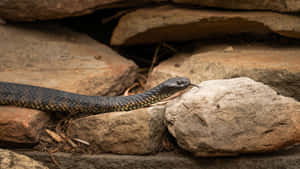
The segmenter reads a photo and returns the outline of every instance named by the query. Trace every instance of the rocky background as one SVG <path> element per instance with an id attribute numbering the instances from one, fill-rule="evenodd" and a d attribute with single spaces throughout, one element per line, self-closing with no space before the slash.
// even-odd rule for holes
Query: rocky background
<path id="1" fill-rule="evenodd" d="M 32 0 L 5 0 L 0 2 L 0 81 L 35 85 L 89 95 L 105 95 L 110 96 L 134 94 L 148 89 L 171 77 L 182 76 L 190 78 L 193 83 L 199 84 L 200 88 L 192 88 L 174 99 L 147 108 L 126 112 L 118 112 L 68 119 L 63 115 L 10 106 L 0 106 L 0 168 L 215 168 L 224 167 L 229 169 L 268 168 L 298 168 L 299 162 L 297 145 L 300 140 L 300 0 L 253 1 L 245 0 L 135 0 L 128 1 L 120 0 L 62 0 L 58 1 Z M 271 162 L 257 163 L 271 152 L 284 152 L 288 148 L 294 150 L 295 156 L 285 155 L 266 157 Z M 218 157 L 220 156 L 235 156 L 229 163 L 216 158 L 213 166 L 201 161 L 202 157 Z M 101 155 L 105 153 L 126 155 L 130 156 Z M 39 162 L 14 152 L 28 155 Z M 56 152 L 71 153 L 77 155 L 61 154 Z M 255 154 L 255 160 L 250 154 Z"/>

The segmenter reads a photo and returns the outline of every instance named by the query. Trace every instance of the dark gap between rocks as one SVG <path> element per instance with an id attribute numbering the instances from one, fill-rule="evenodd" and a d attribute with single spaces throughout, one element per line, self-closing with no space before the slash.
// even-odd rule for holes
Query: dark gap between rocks
<path id="1" fill-rule="evenodd" d="M 118 22 L 119 17 L 114 18 L 110 18 L 114 16 L 119 12 L 122 11 L 131 10 L 129 9 L 106 9 L 108 10 L 103 10 L 97 11 L 91 14 L 82 16 L 72 17 L 63 19 L 58 21 L 59 23 L 72 29 L 78 32 L 84 33 L 88 35 L 92 38 L 98 41 L 107 45 L 109 45 L 110 38 L 114 29 L 116 26 Z"/>

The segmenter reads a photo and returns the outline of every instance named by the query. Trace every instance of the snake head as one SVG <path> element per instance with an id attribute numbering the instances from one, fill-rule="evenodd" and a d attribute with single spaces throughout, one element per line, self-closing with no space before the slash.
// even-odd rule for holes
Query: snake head
<path id="1" fill-rule="evenodd" d="M 166 82 L 165 80 L 164 84 L 165 86 L 170 89 L 175 89 L 182 90 L 188 87 L 188 85 L 189 87 L 191 83 L 189 79 L 184 77 L 177 77 L 175 78 L 168 79 Z"/>
<path id="2" fill-rule="evenodd" d="M 167 80 L 161 84 L 162 90 L 163 91 L 169 95 L 185 89 L 190 86 L 195 86 L 199 87 L 196 85 L 192 84 L 188 78 L 182 77 L 175 77 L 177 78 L 172 78 Z"/>

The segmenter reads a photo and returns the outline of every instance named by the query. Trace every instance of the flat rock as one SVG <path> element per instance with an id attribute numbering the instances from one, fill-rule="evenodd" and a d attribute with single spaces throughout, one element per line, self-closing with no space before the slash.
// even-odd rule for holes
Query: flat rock
<path id="1" fill-rule="evenodd" d="M 0 145 L 3 146 L 7 146 L 7 143 L 12 144 L 19 144 L 30 145 L 34 144 L 38 142 L 43 128 L 49 119 L 50 119 L 48 115 L 44 112 L 39 111 L 31 109 L 11 107 L 9 106 L 0 106 Z"/>
<path id="2" fill-rule="evenodd" d="M 104 114 L 96 115 L 78 119 L 73 121 L 68 129 L 67 133 L 70 138 L 78 138 L 87 141 L 92 145 L 88 148 L 95 152 L 99 153 L 102 152 L 107 152 L 121 154 L 146 154 L 153 153 L 157 151 L 161 148 L 161 143 L 163 135 L 166 130 L 164 123 L 164 106 L 158 106 L 154 107 L 134 110 L 129 112 L 116 112 Z"/>
<path id="3" fill-rule="evenodd" d="M 243 1 L 239 0 L 172 0 L 173 2 L 182 4 L 197 5 L 205 7 L 213 7 L 218 8 L 233 9 L 254 10 L 267 10 L 283 12 L 296 12 L 300 11 L 300 2 L 296 0 L 271 0 L 273 1 L 265 0 L 250 0 L 252 1 L 246 0 Z"/>
<path id="4" fill-rule="evenodd" d="M 276 44 L 273 45 L 266 42 L 264 44 L 253 42 L 246 43 L 244 42 L 208 42 L 196 44 L 192 44 L 194 47 L 193 51 L 184 53 L 179 53 L 175 56 L 161 63 L 156 67 L 154 69 L 149 78 L 147 86 L 150 88 L 171 77 L 180 76 L 188 77 L 195 83 L 199 83 L 203 81 L 217 79 L 226 79 L 236 77 L 249 77 L 273 87 L 278 93 L 300 100 L 300 60 L 299 55 L 300 51 L 299 44 L 288 44 L 290 45 Z M 229 52 L 227 48 L 233 48 Z"/>
<path id="5" fill-rule="evenodd" d="M 2 0 L 0 3 L 0 16 L 8 20 L 19 21 L 47 20 L 54 19 L 63 18 L 73 16 L 78 16 L 91 13 L 99 9 L 112 8 L 118 8 L 123 7 L 136 6 L 151 2 L 153 0 L 132 0 L 128 1 L 122 0 L 83 0 L 79 1 L 67 0 L 52 0 L 50 3 L 46 0 Z"/>
<path id="6" fill-rule="evenodd" d="M 167 105 L 165 114 L 168 125 L 168 129 L 175 138 L 179 146 L 197 156 L 230 156 L 245 153 L 255 153 L 275 151 L 297 144 L 300 140 L 300 103 L 291 98 L 278 95 L 273 89 L 261 83 L 252 80 L 248 78 L 234 78 L 236 79 L 218 80 L 213 80 L 200 83 L 200 88 L 194 88 L 188 92 L 184 93 L 181 97 L 171 101 Z"/>
<path id="7" fill-rule="evenodd" d="M 274 32 L 287 37 L 300 38 L 300 17 L 296 16 L 271 12 L 254 12 L 222 11 L 195 9 L 178 8 L 171 6 L 163 6 L 159 7 L 140 9 L 123 16 L 115 29 L 111 38 L 111 45 L 127 45 L 146 44 L 170 41 L 186 41 L 196 39 L 214 37 L 222 35 L 246 33 L 263 34 Z"/>
<path id="8" fill-rule="evenodd" d="M 0 149 L 0 168 L 3 169 L 48 169 L 48 167 L 43 166 L 41 163 L 34 160 L 24 155 L 18 154 L 8 150 Z"/>
<path id="9" fill-rule="evenodd" d="M 176 153 L 160 153 L 153 155 L 142 156 L 140 155 L 114 155 L 110 154 L 90 155 L 59 153 L 53 153 L 53 156 L 62 168 L 83 169 L 100 169 L 98 168 L 107 169 L 143 169 L 193 169 L 266 169 L 298 169 L 299 166 L 300 154 L 299 148 L 296 149 L 279 153 L 266 154 L 262 155 L 244 156 L 221 158 L 194 158 L 188 155 L 184 155 Z M 25 152 L 25 154 L 36 160 L 41 161 L 50 168 L 56 168 L 55 164 L 52 161 L 48 153 L 42 152 Z"/>
<path id="10" fill-rule="evenodd" d="M 116 95 L 120 94 L 134 82 L 137 67 L 133 62 L 122 57 L 110 48 L 90 38 L 86 35 L 74 32 L 61 26 L 50 24 L 40 24 L 30 24 L 14 25 L 8 24 L 4 25 L 0 25 L 0 81 L 4 81 L 41 86 L 73 92 L 81 94 L 94 95 Z"/>

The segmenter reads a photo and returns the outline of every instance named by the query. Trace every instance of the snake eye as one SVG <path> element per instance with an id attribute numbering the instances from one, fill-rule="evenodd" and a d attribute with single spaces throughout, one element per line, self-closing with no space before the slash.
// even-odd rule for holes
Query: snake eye
<path id="1" fill-rule="evenodd" d="M 181 86 L 187 83 L 184 81 L 177 81 L 177 85 Z"/>
<path id="2" fill-rule="evenodd" d="M 177 81 L 178 86 L 179 85 L 183 84 L 183 81 Z"/>

